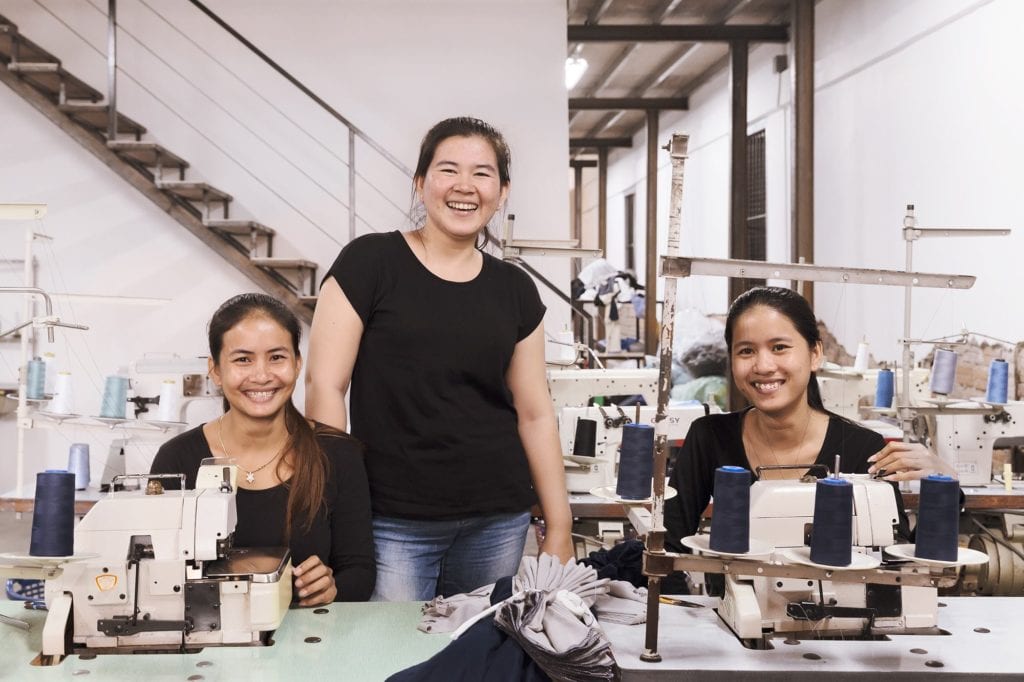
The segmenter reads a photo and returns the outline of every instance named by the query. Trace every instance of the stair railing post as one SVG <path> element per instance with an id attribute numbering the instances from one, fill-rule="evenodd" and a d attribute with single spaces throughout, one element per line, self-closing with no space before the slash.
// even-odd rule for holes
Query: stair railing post
<path id="1" fill-rule="evenodd" d="M 108 129 L 107 136 L 109 142 L 117 139 L 116 79 L 117 57 L 116 52 L 116 0 L 108 0 L 107 60 L 108 110 Z"/>
<path id="2" fill-rule="evenodd" d="M 355 239 L 356 235 L 356 212 L 355 193 L 356 189 L 355 156 L 355 149 L 356 137 L 354 129 L 350 127 L 348 129 L 348 174 L 349 224 L 349 241 Z"/>

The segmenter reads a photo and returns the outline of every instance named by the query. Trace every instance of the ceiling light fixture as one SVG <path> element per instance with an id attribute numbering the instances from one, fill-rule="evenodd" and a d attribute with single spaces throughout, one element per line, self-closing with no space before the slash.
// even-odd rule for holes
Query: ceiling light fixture
<path id="1" fill-rule="evenodd" d="M 567 58 L 565 64 L 565 81 L 566 87 L 569 91 L 576 86 L 584 74 L 588 67 L 588 62 L 581 56 L 575 55 Z"/>

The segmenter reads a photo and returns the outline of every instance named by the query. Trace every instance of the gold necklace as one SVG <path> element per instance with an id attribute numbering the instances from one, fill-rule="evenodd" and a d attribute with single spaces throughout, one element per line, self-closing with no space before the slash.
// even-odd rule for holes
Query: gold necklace
<path id="1" fill-rule="evenodd" d="M 246 475 L 246 483 L 253 484 L 255 480 L 255 474 L 262 470 L 278 458 L 284 451 L 287 446 L 287 437 L 283 446 L 275 453 L 273 457 L 263 464 L 256 468 L 250 471 L 241 466 Z M 225 413 L 218 418 L 218 438 L 221 449 L 225 456 L 229 458 L 231 457 L 225 446 L 223 436 L 223 428 L 222 424 Z"/>
<path id="2" fill-rule="evenodd" d="M 776 466 L 782 466 L 780 461 L 771 443 L 768 432 L 765 429 L 762 421 L 759 417 L 758 421 L 759 429 L 765 444 L 767 445 L 774 459 Z M 809 407 L 808 411 L 808 415 L 802 435 L 798 443 L 798 448 L 803 445 L 807 433 L 809 429 L 809 425 L 813 411 Z"/>

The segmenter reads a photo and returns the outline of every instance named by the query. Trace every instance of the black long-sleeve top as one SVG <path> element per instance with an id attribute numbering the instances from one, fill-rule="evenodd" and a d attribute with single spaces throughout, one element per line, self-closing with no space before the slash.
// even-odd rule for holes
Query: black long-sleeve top
<path id="1" fill-rule="evenodd" d="M 368 485 L 361 446 L 349 436 L 318 433 L 317 439 L 329 462 L 324 502 L 309 530 L 303 529 L 303 519 L 293 520 L 289 545 L 294 566 L 315 554 L 333 571 L 337 590 L 335 601 L 367 601 L 373 590 L 376 576 Z M 234 537 L 234 547 L 285 546 L 285 521 L 289 489 L 284 484 L 262 490 L 238 489 L 236 493 L 237 524 Z M 194 489 L 201 460 L 213 456 L 201 426 L 181 434 L 163 444 L 154 458 L 150 473 L 183 473 L 186 477 L 186 488 Z M 165 481 L 165 487 L 178 487 L 176 482 Z"/>
<path id="2" fill-rule="evenodd" d="M 678 491 L 677 496 L 665 501 L 666 548 L 674 552 L 685 552 L 680 540 L 697 532 L 701 517 L 713 494 L 715 470 L 721 466 L 738 466 L 752 471 L 742 440 L 743 419 L 749 410 L 711 415 L 698 419 L 691 425 L 668 483 Z M 843 473 L 866 473 L 870 464 L 867 459 L 885 446 L 884 438 L 878 433 L 835 415 L 831 415 L 824 440 L 815 462 L 832 469 L 836 454 L 841 456 L 841 469 Z M 900 517 L 899 535 L 909 537 L 908 524 L 902 499 L 897 486 L 893 485 Z"/>

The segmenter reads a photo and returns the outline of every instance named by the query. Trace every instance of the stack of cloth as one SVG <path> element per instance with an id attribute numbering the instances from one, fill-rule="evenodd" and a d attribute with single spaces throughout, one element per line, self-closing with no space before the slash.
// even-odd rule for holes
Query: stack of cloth
<path id="1" fill-rule="evenodd" d="M 544 554 L 539 558 L 525 556 L 516 575 L 470 593 L 437 598 L 426 604 L 419 629 L 425 632 L 456 632 L 457 640 L 427 661 L 392 676 L 390 682 L 406 682 L 432 680 L 556 680 L 575 681 L 614 679 L 614 664 L 609 643 L 597 620 L 635 625 L 645 621 L 646 590 L 622 581 L 599 579 L 594 569 L 572 562 L 563 565 L 556 557 Z"/>

